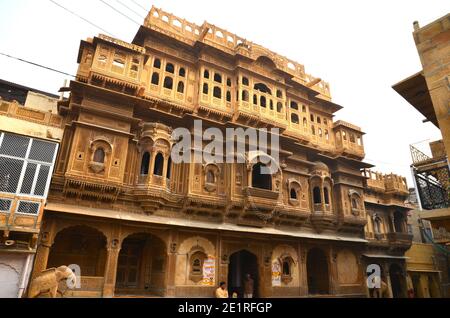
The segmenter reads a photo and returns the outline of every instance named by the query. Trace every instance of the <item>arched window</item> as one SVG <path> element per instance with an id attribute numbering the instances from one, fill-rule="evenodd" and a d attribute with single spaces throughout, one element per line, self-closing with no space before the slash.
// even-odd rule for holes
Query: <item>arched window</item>
<path id="1" fill-rule="evenodd" d="M 217 86 L 214 86 L 213 92 L 213 96 L 220 99 L 221 97 L 221 88 Z"/>
<path id="2" fill-rule="evenodd" d="M 347 136 L 345 130 L 344 132 L 343 130 L 342 135 L 343 140 L 347 140 Z"/>
<path id="3" fill-rule="evenodd" d="M 179 80 L 177 87 L 177 92 L 180 93 L 184 93 L 184 82 L 180 81 Z"/>
<path id="4" fill-rule="evenodd" d="M 303 118 L 303 126 L 306 130 L 307 128 L 307 119 L 305 118 Z"/>
<path id="5" fill-rule="evenodd" d="M 204 82 L 203 87 L 202 91 L 204 95 L 205 94 L 207 95 L 209 90 L 208 85 L 209 84 L 205 83 Z"/>
<path id="6" fill-rule="evenodd" d="M 208 170 L 206 173 L 206 183 L 213 184 L 215 184 L 216 183 L 215 176 L 214 172 L 212 170 Z"/>
<path id="7" fill-rule="evenodd" d="M 321 119 L 318 115 L 317 118 L 318 119 L 316 119 L 318 124 L 322 123 L 321 122 Z"/>
<path id="8" fill-rule="evenodd" d="M 184 77 L 185 77 L 186 73 L 185 69 L 182 67 L 179 69 L 179 76 Z"/>
<path id="9" fill-rule="evenodd" d="M 351 143 L 355 143 L 356 141 L 355 142 L 355 137 L 353 133 L 351 133 L 350 136 L 350 141 Z"/>
<path id="10" fill-rule="evenodd" d="M 226 83 L 228 87 L 231 87 L 231 79 L 229 78 L 227 78 L 227 82 Z"/>
<path id="11" fill-rule="evenodd" d="M 321 199 L 321 193 L 320 188 L 316 186 L 315 188 L 314 186 L 313 193 L 313 200 L 314 204 L 320 204 L 322 202 Z"/>
<path id="12" fill-rule="evenodd" d="M 268 86 L 263 83 L 256 83 L 254 86 L 254 90 L 261 91 L 259 92 L 267 93 L 271 95 L 271 91 L 268 87 Z"/>
<path id="13" fill-rule="evenodd" d="M 155 158 L 155 160 L 153 172 L 154 175 L 162 176 L 163 174 L 164 158 L 162 154 L 160 153 L 158 153 Z"/>
<path id="14" fill-rule="evenodd" d="M 318 133 L 319 137 L 322 137 L 322 129 L 320 128 L 318 128 Z"/>
<path id="15" fill-rule="evenodd" d="M 405 218 L 403 214 L 399 211 L 395 211 L 394 216 L 394 228 L 395 232 L 405 232 L 405 227 L 406 223 L 405 222 Z"/>
<path id="16" fill-rule="evenodd" d="M 196 251 L 190 258 L 190 279 L 195 282 L 200 282 L 203 278 L 203 266 L 204 262 L 207 257 L 205 253 L 200 251 Z"/>
<path id="17" fill-rule="evenodd" d="M 306 112 L 306 107 L 304 104 L 302 107 L 302 112 Z"/>
<path id="18" fill-rule="evenodd" d="M 313 126 L 311 126 L 311 131 L 312 135 L 315 135 L 316 134 L 315 129 L 315 127 Z"/>
<path id="19" fill-rule="evenodd" d="M 161 63 L 160 59 L 156 58 L 154 61 L 153 67 L 156 68 L 160 69 L 161 67 Z"/>
<path id="20" fill-rule="evenodd" d="M 329 191 L 327 187 L 324 187 L 324 196 L 325 204 L 330 204 L 330 202 Z"/>
<path id="21" fill-rule="evenodd" d="M 173 79 L 171 77 L 167 76 L 166 78 L 165 76 L 163 87 L 164 85 L 164 88 L 168 89 L 172 89 L 173 87 Z"/>
<path id="22" fill-rule="evenodd" d="M 282 91 L 278 89 L 276 93 L 277 97 L 278 98 L 282 98 L 283 96 Z"/>
<path id="23" fill-rule="evenodd" d="M 256 105 L 257 105 L 257 96 L 255 93 L 253 96 L 253 104 Z"/>
<path id="24" fill-rule="evenodd" d="M 222 83 L 222 78 L 221 74 L 217 73 L 214 73 L 214 81 L 220 83 Z"/>
<path id="25" fill-rule="evenodd" d="M 357 143 L 360 147 L 362 144 L 362 140 L 360 136 L 358 136 L 357 139 Z"/>
<path id="26" fill-rule="evenodd" d="M 314 115 L 312 114 L 310 114 L 310 118 L 311 122 L 314 122 Z"/>
<path id="27" fill-rule="evenodd" d="M 142 157 L 141 164 L 140 174 L 143 175 L 148 175 L 149 170 L 150 156 L 149 152 L 145 152 Z"/>
<path id="28" fill-rule="evenodd" d="M 231 93 L 232 92 L 228 91 L 227 90 L 226 97 L 227 102 L 231 102 Z"/>
<path id="29" fill-rule="evenodd" d="M 204 78 L 209 79 L 209 70 L 205 69 L 204 72 Z"/>
<path id="30" fill-rule="evenodd" d="M 248 102 L 249 100 L 249 94 L 247 90 L 243 90 L 242 93 L 242 100 Z"/>
<path id="31" fill-rule="evenodd" d="M 165 70 L 167 70 L 165 71 L 173 74 L 175 70 L 174 65 L 171 63 L 167 63 L 166 66 Z"/>
<path id="32" fill-rule="evenodd" d="M 282 266 L 282 274 L 286 276 L 290 276 L 291 274 L 291 268 L 289 260 L 285 259 L 284 261 L 283 259 Z"/>
<path id="33" fill-rule="evenodd" d="M 172 178 L 171 177 L 172 161 L 170 155 L 169 157 L 167 167 L 166 178 L 168 179 Z"/>
<path id="34" fill-rule="evenodd" d="M 329 135 L 328 130 L 325 130 L 325 136 L 326 140 L 329 140 Z"/>
<path id="35" fill-rule="evenodd" d="M 351 201 L 352 209 L 359 209 L 358 199 L 354 197 L 352 197 Z"/>
<path id="36" fill-rule="evenodd" d="M 271 98 L 270 103 L 270 110 L 273 110 L 273 101 Z"/>
<path id="37" fill-rule="evenodd" d="M 200 258 L 194 258 L 192 262 L 192 273 L 195 274 L 200 274 L 202 271 L 202 263 Z"/>
<path id="38" fill-rule="evenodd" d="M 281 102 L 277 102 L 277 112 L 282 112 L 283 106 Z"/>
<path id="39" fill-rule="evenodd" d="M 266 106 L 266 100 L 265 96 L 261 96 L 260 99 L 260 106 L 265 108 Z"/>
<path id="40" fill-rule="evenodd" d="M 292 115 L 291 113 L 291 122 L 295 124 L 299 124 L 299 118 L 297 114 L 293 113 Z"/>
<path id="41" fill-rule="evenodd" d="M 249 84 L 249 81 L 247 77 L 243 77 L 242 80 L 242 84 L 246 86 L 250 85 Z"/>
<path id="42" fill-rule="evenodd" d="M 261 168 L 266 166 L 265 165 L 261 163 L 257 163 L 253 166 L 252 173 L 252 187 L 257 188 L 269 190 L 272 190 L 272 178 L 271 174 L 263 174 Z"/>
<path id="43" fill-rule="evenodd" d="M 159 85 L 159 74 L 155 72 L 152 75 L 151 83 L 155 85 Z"/>
<path id="44" fill-rule="evenodd" d="M 290 198 L 296 200 L 297 198 L 297 192 L 295 188 L 291 188 L 290 193 Z"/>
<path id="45" fill-rule="evenodd" d="M 93 161 L 99 163 L 104 163 L 105 157 L 105 152 L 103 148 L 100 147 L 95 150 L 93 158 Z"/>
<path id="46" fill-rule="evenodd" d="M 292 101 L 291 100 L 290 107 L 292 109 L 298 110 L 298 104 L 296 102 Z"/>

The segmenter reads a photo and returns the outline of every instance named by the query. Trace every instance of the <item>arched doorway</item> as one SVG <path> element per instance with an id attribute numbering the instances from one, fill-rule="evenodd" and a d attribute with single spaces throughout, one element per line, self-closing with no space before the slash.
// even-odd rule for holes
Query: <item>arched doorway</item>
<path id="1" fill-rule="evenodd" d="M 404 298 L 406 289 L 405 288 L 406 280 L 405 282 L 406 277 L 404 276 L 402 268 L 398 265 L 396 264 L 391 264 L 389 271 L 390 278 L 391 282 L 393 298 Z"/>
<path id="2" fill-rule="evenodd" d="M 243 297 L 244 289 L 244 281 L 247 274 L 249 274 L 254 281 L 254 290 L 253 297 L 259 297 L 259 276 L 257 256 L 250 252 L 246 250 L 242 250 L 231 254 L 228 269 L 228 287 L 229 295 L 231 296 L 233 292 L 237 293 L 239 297 Z"/>
<path id="3" fill-rule="evenodd" d="M 153 235 L 145 233 L 138 233 L 129 236 L 123 240 L 119 255 L 116 278 L 116 294 L 149 294 L 163 296 L 165 292 L 165 284 L 166 262 L 167 255 L 165 245 L 163 241 L 157 237 Z"/>
<path id="4" fill-rule="evenodd" d="M 394 228 L 395 232 L 400 232 L 398 233 L 405 232 L 405 221 L 404 216 L 401 212 L 397 211 L 395 211 L 394 216 Z"/>
<path id="5" fill-rule="evenodd" d="M 78 225 L 72 227 L 66 228 L 59 232 L 56 236 L 48 257 L 47 268 L 58 267 L 64 265 L 76 264 L 80 266 L 81 276 L 90 277 L 100 277 L 104 276 L 106 257 L 106 238 L 102 233 L 95 229 L 84 225 Z"/>
<path id="6" fill-rule="evenodd" d="M 312 248 L 314 249 L 309 250 L 307 256 L 307 270 L 308 290 L 310 295 L 329 294 L 329 277 L 328 264 L 327 257 L 321 249 L 317 248 Z"/>

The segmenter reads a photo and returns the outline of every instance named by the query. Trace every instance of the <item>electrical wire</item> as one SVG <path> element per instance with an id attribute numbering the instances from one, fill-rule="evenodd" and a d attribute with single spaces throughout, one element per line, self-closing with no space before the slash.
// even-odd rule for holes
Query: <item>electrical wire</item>
<path id="1" fill-rule="evenodd" d="M 134 0 L 131 0 L 131 2 L 132 2 L 146 12 L 150 11 L 148 10 L 140 4 Z"/>
<path id="2" fill-rule="evenodd" d="M 98 0 L 102 3 L 110 8 L 116 12 L 139 26 L 141 25 L 140 23 L 136 21 L 132 18 L 122 12 L 110 4 L 103 0 Z"/>
<path id="3" fill-rule="evenodd" d="M 127 5 L 121 1 L 120 0 L 116 0 L 116 2 L 117 2 L 127 9 L 132 12 L 138 16 L 143 19 L 145 19 L 145 17 L 133 9 L 131 8 Z"/>
<path id="4" fill-rule="evenodd" d="M 76 78 L 76 76 L 50 67 L 46 66 L 33 62 L 20 58 L 4 53 L 0 52 L 0 55 L 13 59 L 35 66 L 45 69 L 62 74 L 68 76 L 75 78 Z"/>
<path id="5" fill-rule="evenodd" d="M 114 35 L 103 28 L 93 23 L 92 22 L 76 13 L 65 7 L 53 0 L 48 0 L 52 3 L 68 12 L 82 20 L 94 27 L 101 30 L 102 31 L 111 36 L 115 37 Z"/>

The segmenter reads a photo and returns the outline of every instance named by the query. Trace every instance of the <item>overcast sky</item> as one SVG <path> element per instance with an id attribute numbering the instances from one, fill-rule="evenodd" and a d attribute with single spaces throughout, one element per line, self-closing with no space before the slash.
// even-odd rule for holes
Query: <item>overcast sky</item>
<path id="1" fill-rule="evenodd" d="M 364 139 L 367 162 L 376 165 L 375 169 L 386 173 L 393 172 L 407 177 L 409 186 L 413 186 L 409 166 L 411 162 L 409 144 L 440 139 L 440 132 L 430 123 L 422 123 L 423 117 L 390 87 L 394 84 L 422 69 L 412 35 L 413 21 L 417 20 L 423 26 L 449 13 L 450 2 L 441 0 L 349 1 L 296 1 L 190 0 L 103 0 L 130 17 L 125 18 L 99 0 L 54 0 L 122 40 L 131 41 L 139 26 L 130 20 L 143 22 L 143 18 L 153 5 L 199 25 L 205 20 L 251 41 L 264 46 L 304 65 L 307 72 L 330 83 L 333 101 L 345 107 L 335 117 L 360 126 L 366 134 Z M 104 32 L 65 11 L 48 0 L 0 0 L 0 52 L 12 55 L 35 62 L 72 74 L 76 73 L 77 65 L 76 61 L 80 40 Z M 66 76 L 44 70 L 4 57 L 0 55 L 0 78 L 56 94 Z M 424 148 L 426 144 L 422 142 L 419 147 Z"/>

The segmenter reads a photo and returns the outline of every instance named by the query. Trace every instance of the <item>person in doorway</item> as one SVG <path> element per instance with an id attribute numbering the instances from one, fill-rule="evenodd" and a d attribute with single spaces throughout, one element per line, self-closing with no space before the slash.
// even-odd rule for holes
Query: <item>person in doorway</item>
<path id="1" fill-rule="evenodd" d="M 254 286 L 254 280 L 252 279 L 250 274 L 246 274 L 246 277 L 244 283 L 244 298 L 253 298 Z"/>
<path id="2" fill-rule="evenodd" d="M 215 297 L 218 298 L 228 298 L 228 291 L 226 287 L 226 283 L 224 282 L 220 282 L 219 286 L 216 290 L 215 293 Z"/>

